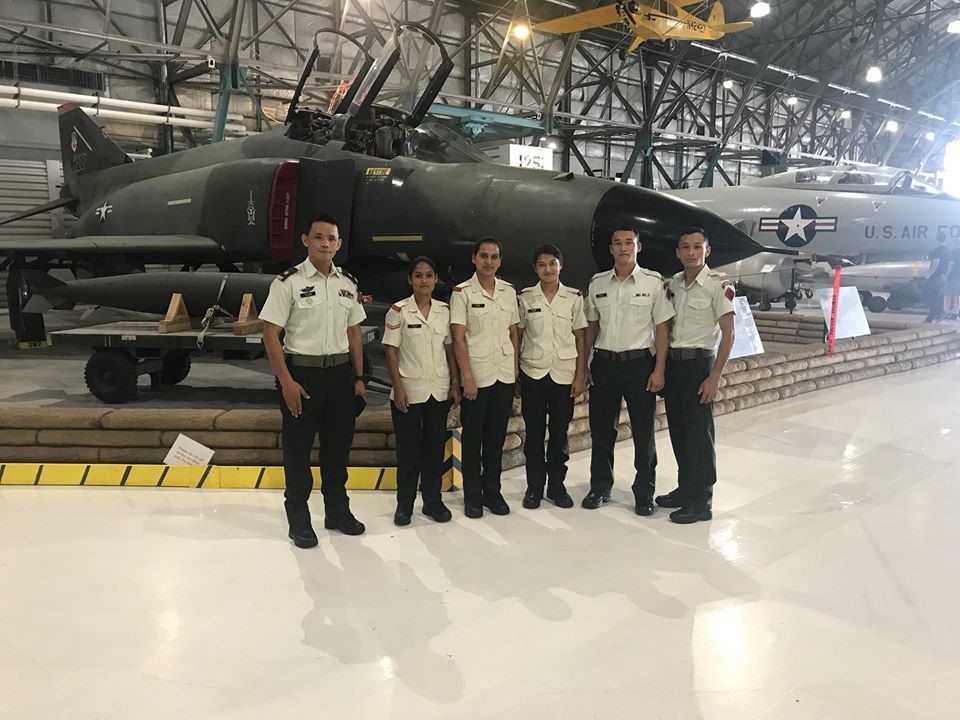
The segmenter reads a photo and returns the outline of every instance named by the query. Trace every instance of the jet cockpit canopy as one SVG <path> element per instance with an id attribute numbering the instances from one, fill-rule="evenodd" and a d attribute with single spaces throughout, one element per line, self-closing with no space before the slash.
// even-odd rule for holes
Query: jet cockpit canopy
<path id="1" fill-rule="evenodd" d="M 424 26 L 414 23 L 400 23 L 374 60 L 353 37 L 335 31 L 331 31 L 357 46 L 365 59 L 360 71 L 352 78 L 330 111 L 303 112 L 297 107 L 301 92 L 312 72 L 319 53 L 317 36 L 314 41 L 314 50 L 305 66 L 288 117 L 288 137 L 323 145 L 333 141 L 342 142 L 345 149 L 387 159 L 398 156 L 411 131 L 421 123 L 453 67 L 453 63 L 439 38 Z"/>

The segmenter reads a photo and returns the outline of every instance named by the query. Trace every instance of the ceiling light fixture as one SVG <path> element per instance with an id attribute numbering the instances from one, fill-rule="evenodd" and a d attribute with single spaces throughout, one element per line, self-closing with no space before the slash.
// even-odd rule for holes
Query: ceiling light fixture
<path id="1" fill-rule="evenodd" d="M 515 38 L 519 40 L 524 40 L 529 37 L 530 33 L 530 29 L 528 25 L 524 23 L 516 23 L 512 29 L 512 33 Z"/>
<path id="2" fill-rule="evenodd" d="M 786 99 L 786 104 L 789 106 L 795 106 L 798 102 L 798 98 L 795 96 L 791 96 Z"/>
<path id="3" fill-rule="evenodd" d="M 767 2 L 759 1 L 752 6 L 750 12 L 750 16 L 754 18 L 759 18 L 764 17 L 769 14 L 771 10 L 770 6 Z"/>
<path id="4" fill-rule="evenodd" d="M 886 122 L 885 129 L 888 132 L 895 133 L 899 131 L 899 122 L 893 119 L 891 119 Z"/>
<path id="5" fill-rule="evenodd" d="M 947 32 L 953 34 L 960 34 L 960 20 L 954 20 L 949 23 L 947 28 Z"/>
<path id="6" fill-rule="evenodd" d="M 936 139 L 936 134 L 932 131 L 927 131 L 924 136 L 927 141 L 932 142 Z"/>
<path id="7" fill-rule="evenodd" d="M 850 110 L 842 110 L 839 116 L 841 120 L 847 120 L 851 118 L 852 114 Z"/>
<path id="8" fill-rule="evenodd" d="M 727 79 L 722 82 L 722 84 L 723 88 L 728 90 L 732 88 L 734 84 L 733 80 Z"/>
<path id="9" fill-rule="evenodd" d="M 882 80 L 883 76 L 881 69 L 877 66 L 871 66 L 868 70 L 866 74 L 866 81 L 872 83 L 877 83 Z"/>

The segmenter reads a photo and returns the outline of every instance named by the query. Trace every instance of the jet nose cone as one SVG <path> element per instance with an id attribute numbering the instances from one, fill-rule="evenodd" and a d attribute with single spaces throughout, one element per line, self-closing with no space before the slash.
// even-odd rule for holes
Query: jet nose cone
<path id="1" fill-rule="evenodd" d="M 683 230 L 690 227 L 702 228 L 707 234 L 711 245 L 710 266 L 719 266 L 738 261 L 763 251 L 762 247 L 738 228 L 712 212 L 680 198 L 637 187 L 622 184 L 607 191 L 598 203 L 594 218 L 592 244 L 594 258 L 601 270 L 612 267 L 613 262 L 609 250 L 611 235 L 615 230 L 632 228 L 638 232 L 642 246 L 638 261 L 640 265 L 666 275 L 677 272 L 683 268 L 675 254 L 678 238 Z"/>

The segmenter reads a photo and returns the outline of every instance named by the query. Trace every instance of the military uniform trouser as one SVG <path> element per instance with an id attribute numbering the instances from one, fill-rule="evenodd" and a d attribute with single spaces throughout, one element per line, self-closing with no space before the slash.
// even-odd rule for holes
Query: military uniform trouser
<path id="1" fill-rule="evenodd" d="M 447 400 L 439 401 L 431 397 L 425 402 L 408 405 L 407 413 L 401 412 L 392 401 L 391 410 L 396 440 L 397 470 L 397 508 L 412 513 L 419 482 L 424 505 L 441 502 L 441 482 L 446 436 L 446 421 L 451 402 Z"/>
<path id="2" fill-rule="evenodd" d="M 320 437 L 319 464 L 322 492 L 327 517 L 336 517 L 349 511 L 349 503 L 345 487 L 347 479 L 347 465 L 355 427 L 354 374 L 350 362 L 335 367 L 323 368 L 288 366 L 293 379 L 303 387 L 309 398 L 301 397 L 302 409 L 300 417 L 293 417 L 280 394 L 280 403 L 282 415 L 282 448 L 285 479 L 285 508 L 290 525 L 294 527 L 310 523 L 308 503 L 313 483 L 310 465 L 310 457 L 315 437 Z"/>
<path id="3" fill-rule="evenodd" d="M 591 364 L 592 385 L 589 398 L 590 428 L 592 438 L 590 487 L 592 491 L 606 493 L 611 490 L 614 480 L 614 447 L 617 437 L 622 401 L 626 401 L 635 453 L 634 463 L 635 477 L 632 489 L 637 498 L 651 501 L 654 494 L 657 459 L 654 437 L 654 420 L 656 405 L 656 395 L 646 390 L 648 379 L 654 367 L 654 358 L 649 352 L 644 357 L 627 361 L 616 361 L 595 356 Z"/>
<path id="4" fill-rule="evenodd" d="M 515 384 L 499 382 L 479 389 L 476 400 L 462 400 L 460 413 L 462 432 L 461 443 L 464 502 L 481 506 L 485 499 L 493 501 L 501 494 L 502 455 L 507 425 L 511 412 Z"/>
<path id="5" fill-rule="evenodd" d="M 678 466 L 678 486 L 683 506 L 710 506 L 716 478 L 715 431 L 712 403 L 701 404 L 698 390 L 711 372 L 715 361 L 713 357 L 700 357 L 691 359 L 668 359 L 666 365 L 666 382 L 663 393 L 671 443 Z"/>
<path id="6" fill-rule="evenodd" d="M 542 494 L 546 484 L 549 495 L 563 490 L 569 457 L 568 444 L 568 428 L 573 416 L 574 400 L 570 395 L 572 385 L 555 383 L 548 374 L 538 380 L 520 372 L 522 411 L 526 435 L 524 449 L 527 484 L 529 490 Z M 549 418 L 549 437 L 545 457 L 544 448 Z"/>

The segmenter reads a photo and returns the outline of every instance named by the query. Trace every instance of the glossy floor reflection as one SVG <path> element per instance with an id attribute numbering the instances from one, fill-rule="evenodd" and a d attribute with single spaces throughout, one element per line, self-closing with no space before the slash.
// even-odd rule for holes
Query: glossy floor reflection
<path id="1" fill-rule="evenodd" d="M 650 519 L 636 517 L 629 506 L 630 443 L 618 450 L 617 502 L 597 511 L 520 508 L 522 470 L 510 471 L 506 485 L 514 514 L 468 522 L 454 496 L 455 522 L 440 527 L 418 515 L 410 528 L 394 529 L 390 495 L 354 493 L 354 509 L 370 530 L 361 540 L 322 533 L 318 550 L 297 552 L 286 539 L 279 494 L 269 492 L 69 488 L 3 488 L 0 493 L 0 715 L 4 718 L 261 718 L 307 716 L 329 718 L 731 718 L 949 718 L 960 701 L 960 585 L 957 463 L 960 458 L 960 366 L 954 364 L 852 385 L 720 418 L 720 480 L 713 523 L 674 527 L 662 511 Z M 658 436 L 662 490 L 670 490 L 675 468 L 665 434 Z M 572 463 L 572 495 L 584 495 L 588 456 L 580 453 Z"/>

